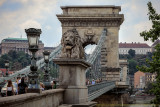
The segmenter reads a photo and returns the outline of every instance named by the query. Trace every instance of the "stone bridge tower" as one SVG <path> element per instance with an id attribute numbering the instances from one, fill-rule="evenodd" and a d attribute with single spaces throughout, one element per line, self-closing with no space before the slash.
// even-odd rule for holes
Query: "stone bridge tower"
<path id="1" fill-rule="evenodd" d="M 62 6 L 61 8 L 63 11 L 63 13 L 58 15 L 57 16 L 62 26 L 62 34 L 68 30 L 71 29 L 76 28 L 78 32 L 82 39 L 83 44 L 83 48 L 84 47 L 90 44 L 97 44 L 102 32 L 104 28 L 107 28 L 107 38 L 101 50 L 101 68 L 104 78 L 102 79 L 111 80 L 115 80 L 119 81 L 120 80 L 119 76 L 120 78 L 119 71 L 120 73 L 119 64 L 119 55 L 118 50 L 119 46 L 118 42 L 119 38 L 119 33 L 120 25 L 123 23 L 124 19 L 124 15 L 118 13 L 122 10 L 120 6 L 106 5 L 103 6 Z"/>

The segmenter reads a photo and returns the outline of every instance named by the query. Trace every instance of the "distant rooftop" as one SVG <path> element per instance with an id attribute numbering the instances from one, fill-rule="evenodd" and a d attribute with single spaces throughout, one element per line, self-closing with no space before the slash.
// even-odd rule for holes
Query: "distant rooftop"
<path id="1" fill-rule="evenodd" d="M 28 42 L 28 39 L 26 38 L 5 38 L 7 39 L 3 39 L 2 42 Z M 40 41 L 39 39 L 39 43 L 42 43 L 41 39 Z"/>
<path id="2" fill-rule="evenodd" d="M 132 43 L 134 42 L 130 43 L 125 43 L 127 42 L 123 43 L 119 43 L 119 48 L 151 48 L 148 44 L 144 43 Z"/>
<path id="3" fill-rule="evenodd" d="M 153 47 L 158 44 L 160 44 L 160 40 L 159 39 L 157 40 L 153 43 L 151 47 Z"/>
<path id="4" fill-rule="evenodd" d="M 4 40 L 27 40 L 27 38 L 7 38 Z"/>
<path id="5" fill-rule="evenodd" d="M 0 72 L 2 73 L 2 71 L 5 76 L 6 72 L 6 68 L 0 68 Z M 9 74 L 12 74 L 13 71 L 8 71 Z"/>

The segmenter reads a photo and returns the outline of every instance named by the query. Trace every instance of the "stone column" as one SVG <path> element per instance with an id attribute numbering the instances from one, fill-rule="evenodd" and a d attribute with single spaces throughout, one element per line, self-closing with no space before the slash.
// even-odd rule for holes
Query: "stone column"
<path id="1" fill-rule="evenodd" d="M 63 59 L 56 59 L 52 60 L 55 61 L 53 62 L 59 65 L 59 80 L 60 88 L 64 88 L 66 89 L 64 95 L 64 103 L 67 104 L 75 104 L 86 103 L 88 100 L 88 90 L 86 86 L 86 80 L 85 71 L 90 65 L 83 60 L 81 59 L 71 59 L 69 58 L 65 59 L 61 58 Z"/>

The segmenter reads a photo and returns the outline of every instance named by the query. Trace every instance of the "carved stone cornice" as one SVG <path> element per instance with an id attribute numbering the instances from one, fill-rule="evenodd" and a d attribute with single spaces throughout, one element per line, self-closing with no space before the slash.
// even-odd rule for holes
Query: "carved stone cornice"
<path id="1" fill-rule="evenodd" d="M 103 27 L 116 26 L 116 27 L 121 25 L 124 19 L 124 15 L 122 14 L 108 14 L 106 15 L 89 15 L 91 16 L 87 15 L 57 15 L 57 16 L 59 20 L 62 24 L 63 27 L 91 27 L 89 26 L 96 27 Z"/>
<path id="2" fill-rule="evenodd" d="M 118 64 L 126 66 L 130 63 L 128 62 L 121 62 Z"/>
<path id="3" fill-rule="evenodd" d="M 108 8 L 119 9 L 121 12 L 121 7 L 120 6 L 110 5 L 75 5 L 77 6 L 73 5 L 68 5 L 70 6 L 61 6 L 61 9 L 74 8 Z"/>
<path id="4" fill-rule="evenodd" d="M 124 16 L 124 14 L 87 14 L 89 15 L 85 14 L 58 14 L 55 16 L 60 17 L 80 17 L 80 18 L 84 17 L 82 18 L 87 17 L 85 18 L 89 17 L 87 18 L 92 17 L 98 17 L 96 18 L 101 17 L 99 18 L 104 17 L 119 17 L 123 18 Z"/>

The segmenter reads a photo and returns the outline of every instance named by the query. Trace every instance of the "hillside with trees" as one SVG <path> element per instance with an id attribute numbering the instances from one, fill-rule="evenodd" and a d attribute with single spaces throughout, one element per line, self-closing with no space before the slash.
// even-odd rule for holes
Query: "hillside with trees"
<path id="1" fill-rule="evenodd" d="M 29 65 L 31 61 L 30 60 L 30 55 L 27 55 L 29 54 L 22 52 L 24 51 L 15 52 L 17 51 L 9 51 L 8 54 L 5 54 L 0 57 L 0 68 L 5 68 L 5 64 L 4 66 L 5 60 L 8 60 L 10 64 L 10 68 L 8 68 L 12 71 L 16 71 L 21 69 Z"/>
<path id="2" fill-rule="evenodd" d="M 149 59 L 153 58 L 152 57 L 152 53 L 150 52 L 149 52 L 145 55 L 137 55 L 135 54 L 135 50 L 130 49 L 128 52 L 128 54 L 124 55 L 119 55 L 119 58 L 122 59 L 127 59 L 129 63 L 128 67 L 129 69 L 129 74 L 131 75 L 135 75 L 133 74 L 139 70 L 136 68 L 136 66 L 140 66 L 143 65 L 148 66 L 146 62 L 147 57 Z"/>

